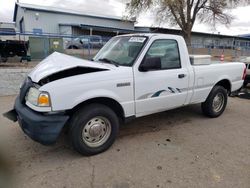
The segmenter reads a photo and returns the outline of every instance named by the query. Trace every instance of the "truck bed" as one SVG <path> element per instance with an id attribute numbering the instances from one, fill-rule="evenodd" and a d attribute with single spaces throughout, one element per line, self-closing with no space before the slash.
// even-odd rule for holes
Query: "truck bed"
<path id="1" fill-rule="evenodd" d="M 193 67 L 194 75 L 193 95 L 191 99 L 191 103 L 204 102 L 204 99 L 206 99 L 209 93 L 213 87 L 215 83 L 219 82 L 222 78 L 229 81 L 231 84 L 231 92 L 235 91 L 236 90 L 241 87 L 242 83 L 242 70 L 243 68 L 236 62 L 230 62 L 226 63 L 213 63 L 209 65 L 195 65 L 191 67 Z"/>

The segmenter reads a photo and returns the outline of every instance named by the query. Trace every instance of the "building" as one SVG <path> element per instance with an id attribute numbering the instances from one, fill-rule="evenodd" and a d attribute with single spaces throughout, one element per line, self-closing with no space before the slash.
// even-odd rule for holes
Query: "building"
<path id="1" fill-rule="evenodd" d="M 240 35 L 238 36 L 243 37 L 250 38 L 250 34 L 246 34 L 242 35 Z"/>
<path id="2" fill-rule="evenodd" d="M 181 34 L 181 31 L 177 29 L 173 29 L 154 27 L 134 27 L 135 20 L 125 20 L 119 17 L 115 17 L 85 14 L 77 11 L 51 7 L 19 3 L 15 3 L 15 7 L 13 21 L 15 22 L 17 30 L 21 33 L 27 33 L 33 35 L 56 35 L 67 36 L 92 35 L 97 35 L 109 38 L 114 35 L 121 34 L 139 32 L 154 32 L 170 34 Z M 192 41 L 192 47 L 199 48 L 220 48 L 231 49 L 237 47 L 250 49 L 250 38 L 243 36 L 234 36 L 206 33 L 196 32 L 192 32 L 191 43 Z"/>
<path id="3" fill-rule="evenodd" d="M 192 32 L 191 37 L 191 41 L 192 47 L 197 48 L 210 48 L 231 49 L 238 48 L 250 50 L 250 38 L 246 36 L 236 36 L 224 35 L 217 33 L 208 33 L 196 32 Z M 135 27 L 136 32 L 152 32 L 159 33 L 174 34 L 181 35 L 181 30 L 175 29 L 164 28 L 154 27 Z"/>
<path id="4" fill-rule="evenodd" d="M 111 16 L 113 17 L 95 15 L 85 14 L 84 13 L 71 10 L 57 8 L 53 7 L 49 7 L 27 4 L 20 3 L 16 3 L 15 5 L 13 21 L 16 23 L 16 28 L 22 33 L 45 34 L 53 34 L 74 36 L 83 35 L 91 35 L 112 36 L 123 33 L 129 33 L 134 31 L 134 21 L 129 20 L 123 20 L 122 18 Z"/>
<path id="5" fill-rule="evenodd" d="M 15 27 L 15 23 L 13 22 L 0 22 L 0 39 L 1 37 L 1 36 L 12 35 L 16 35 Z"/>
<path id="6" fill-rule="evenodd" d="M 62 51 L 68 48 L 68 44 L 78 40 L 77 36 L 86 35 L 98 35 L 98 39 L 90 38 L 88 41 L 88 50 L 96 39 L 102 45 L 106 42 L 113 36 L 120 34 L 135 33 L 145 33 L 150 32 L 172 34 L 180 35 L 182 30 L 156 27 L 135 27 L 135 20 L 126 20 L 119 17 L 88 14 L 72 10 L 53 7 L 47 7 L 43 6 L 19 3 L 16 2 L 14 12 L 13 21 L 17 30 L 19 37 L 24 38 L 28 35 L 30 47 L 30 53 L 32 58 L 43 58 L 54 51 Z M 204 54 L 213 54 L 213 51 L 221 53 L 227 53 L 233 56 L 245 55 L 250 55 L 250 38 L 245 36 L 236 36 L 222 35 L 218 33 L 212 33 L 192 32 L 191 37 L 191 47 L 189 47 L 192 53 L 198 53 L 194 49 L 201 49 L 199 53 Z M 88 56 L 91 57 L 98 50 L 87 51 Z M 81 45 L 83 43 L 81 39 L 80 41 Z"/>

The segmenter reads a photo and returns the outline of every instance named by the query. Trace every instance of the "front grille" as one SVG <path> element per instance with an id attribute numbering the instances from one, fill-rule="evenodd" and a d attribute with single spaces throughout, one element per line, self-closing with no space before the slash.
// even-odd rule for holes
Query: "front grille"
<path id="1" fill-rule="evenodd" d="M 24 82 L 20 89 L 20 95 L 19 93 L 20 100 L 22 104 L 25 104 L 25 98 L 26 94 L 29 89 L 33 84 L 30 78 L 27 78 Z"/>

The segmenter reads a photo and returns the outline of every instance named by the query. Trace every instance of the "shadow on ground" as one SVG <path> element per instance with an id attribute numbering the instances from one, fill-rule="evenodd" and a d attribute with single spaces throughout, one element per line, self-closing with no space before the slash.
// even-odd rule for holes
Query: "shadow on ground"
<path id="1" fill-rule="evenodd" d="M 249 101 L 250 97 L 250 87 L 249 86 L 244 88 L 243 88 L 235 95 L 238 97 L 244 99 L 248 99 Z"/>

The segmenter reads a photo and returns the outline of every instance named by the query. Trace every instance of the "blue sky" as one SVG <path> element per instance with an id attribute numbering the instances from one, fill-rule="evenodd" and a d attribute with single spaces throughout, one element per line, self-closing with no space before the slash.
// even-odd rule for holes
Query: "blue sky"
<path id="1" fill-rule="evenodd" d="M 58 7 L 76 10 L 91 14 L 123 16 L 125 15 L 125 0 L 77 0 L 79 1 L 69 0 L 19 0 L 22 3 L 36 4 L 41 5 Z M 212 29 L 209 24 L 203 24 L 196 22 L 193 31 L 207 32 L 212 33 L 218 33 L 230 35 L 236 35 L 250 33 L 250 17 L 248 16 L 250 11 L 250 6 L 246 6 L 231 10 L 232 14 L 235 18 L 229 27 L 226 27 L 221 25 L 217 25 L 216 30 Z M 12 21 L 15 0 L 0 0 L 0 22 Z M 137 25 L 142 26 L 159 26 L 155 19 L 154 15 L 148 12 L 144 14 L 137 19 L 138 21 Z M 162 27 L 169 27 L 167 23 L 165 23 L 160 25 Z"/>

